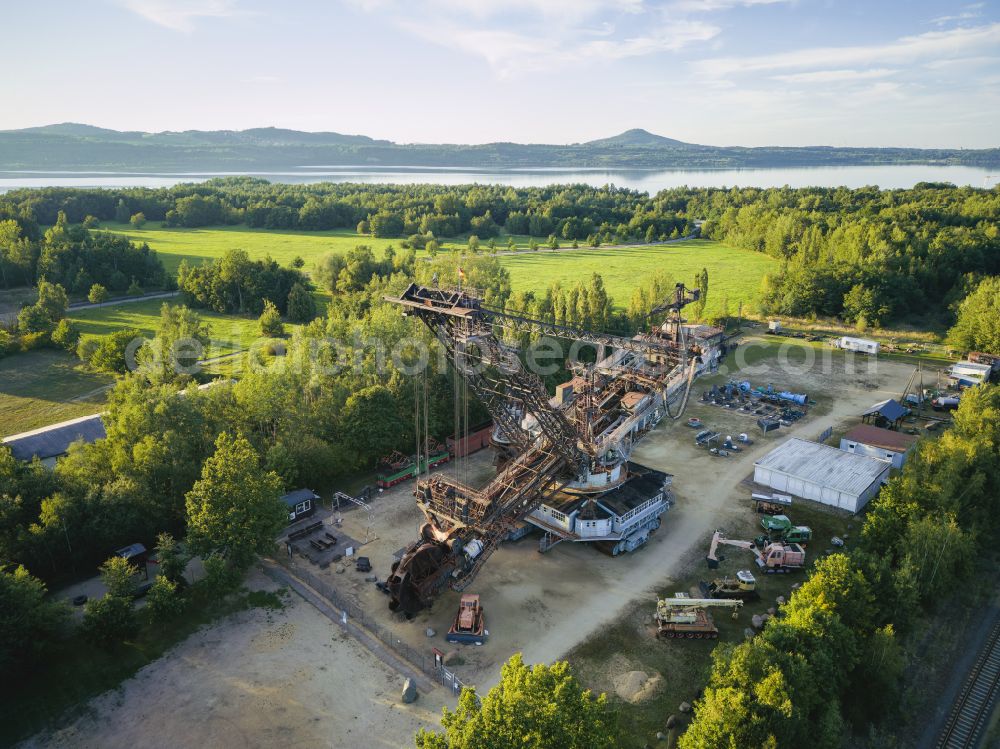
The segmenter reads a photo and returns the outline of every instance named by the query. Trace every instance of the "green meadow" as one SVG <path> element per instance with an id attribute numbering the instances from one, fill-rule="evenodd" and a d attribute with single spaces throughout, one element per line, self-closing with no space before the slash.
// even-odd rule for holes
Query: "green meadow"
<path id="1" fill-rule="evenodd" d="M 513 289 L 543 291 L 555 281 L 569 286 L 599 272 L 617 306 L 626 307 L 634 287 L 660 270 L 676 281 L 692 284 L 696 273 L 703 267 L 709 270 L 708 314 L 720 311 L 725 298 L 733 315 L 742 301 L 745 311 L 752 310 L 758 297 L 763 274 L 776 269 L 776 261 L 762 254 L 738 250 L 710 240 L 692 240 L 656 246 L 564 249 L 501 254 L 499 260 L 509 270 Z M 70 355 L 52 350 L 10 356 L 0 362 L 0 420 L 6 435 L 98 410 L 105 399 L 103 389 L 113 378 L 92 372 Z M 369 244 L 377 251 L 400 240 L 374 239 L 346 231 L 318 232 L 288 232 L 229 227 L 202 229 L 166 229 L 155 226 L 138 230 L 119 225 L 117 229 L 137 241 L 147 242 L 160 253 L 167 268 L 174 272 L 183 258 L 195 263 L 221 256 L 228 248 L 241 247 L 253 258 L 269 255 L 284 266 L 300 255 L 309 269 L 317 258 L 327 252 L 344 252 L 358 244 Z M 129 326 L 152 338 L 158 326 L 161 304 L 181 302 L 180 298 L 167 300 L 159 299 L 70 311 L 67 316 L 85 336 L 101 336 Z M 199 310 L 212 340 L 203 358 L 227 357 L 210 365 L 210 373 L 230 375 L 241 365 L 241 357 L 231 356 L 262 340 L 256 318 Z M 518 247 L 527 247 L 526 237 L 515 237 Z M 319 310 L 326 295 L 316 292 Z M 501 238 L 497 245 L 505 250 L 507 238 Z M 465 247 L 464 239 L 452 244 Z"/>
<path id="2" fill-rule="evenodd" d="M 693 284 L 695 272 L 707 267 L 709 274 L 708 313 L 720 311 L 724 299 L 728 299 L 731 313 L 735 314 L 739 302 L 752 306 L 758 299 L 762 275 L 776 269 L 776 260 L 763 254 L 735 249 L 711 240 L 691 240 L 672 244 L 632 247 L 567 249 L 567 242 L 558 252 L 539 247 L 538 251 L 499 255 L 501 262 L 510 272 L 514 290 L 543 290 L 556 281 L 570 285 L 596 272 L 601 274 L 610 293 L 619 307 L 626 306 L 634 287 L 651 274 L 662 271 L 677 281 Z M 127 235 L 134 241 L 147 243 L 158 252 L 169 272 L 175 272 L 182 259 L 194 263 L 218 258 L 228 249 L 243 248 L 253 258 L 271 257 L 286 267 L 297 257 L 303 258 L 307 272 L 319 257 L 329 252 L 344 252 L 360 244 L 370 245 L 378 254 L 389 245 L 399 246 L 400 240 L 366 237 L 346 229 L 316 232 L 251 229 L 241 226 L 196 229 L 164 228 L 152 223 L 139 230 L 121 224 L 105 224 L 102 229 Z M 442 250 L 466 247 L 465 238 L 443 243 Z M 518 249 L 527 249 L 529 238 L 516 235 L 514 240 Z M 506 251 L 507 236 L 497 239 L 498 252 Z"/>
<path id="3" fill-rule="evenodd" d="M 736 315 L 739 302 L 743 302 L 745 312 L 753 309 L 759 297 L 762 277 L 767 273 L 777 270 L 777 261 L 765 254 L 735 249 L 711 240 L 690 240 L 682 242 L 654 246 L 584 249 L 552 252 L 545 250 L 500 257 L 502 264 L 510 271 L 512 289 L 541 292 L 557 281 L 566 286 L 588 278 L 594 273 L 600 273 L 608 292 L 618 307 L 626 307 L 634 288 L 657 272 L 663 272 L 676 281 L 692 286 L 697 272 L 704 268 L 708 269 L 709 279 L 706 312 L 710 314 L 722 310 L 723 300 L 728 300 L 730 314 Z"/>
<path id="4" fill-rule="evenodd" d="M 358 245 L 368 245 L 379 255 L 389 244 L 399 249 L 401 238 L 387 239 L 360 235 L 349 229 L 322 231 L 310 231 L 251 229 L 243 225 L 192 229 L 163 227 L 158 223 L 151 222 L 141 229 L 136 229 L 127 224 L 104 222 L 100 230 L 126 235 L 136 243 L 145 242 L 159 254 L 167 270 L 175 274 L 182 259 L 194 264 L 218 258 L 229 249 L 238 248 L 246 250 L 250 257 L 255 259 L 269 256 L 283 266 L 289 266 L 296 257 L 301 257 L 305 262 L 304 270 L 311 270 L 316 260 L 328 252 L 344 253 Z M 441 242 L 442 249 L 466 246 L 467 238 Z M 517 246 L 527 248 L 529 237 L 514 237 Z M 498 249 L 506 249 L 507 238 L 497 239 Z"/>
<path id="5" fill-rule="evenodd" d="M 138 329 L 145 337 L 152 337 L 159 326 L 161 305 L 165 303 L 183 304 L 181 297 L 171 299 L 159 299 L 80 310 L 70 310 L 67 316 L 84 336 L 102 336 L 127 327 Z M 205 353 L 205 359 L 229 354 L 246 349 L 252 343 L 261 339 L 258 320 L 254 317 L 218 313 L 198 308 L 198 313 L 208 328 L 211 343 Z M 290 332 L 296 326 L 286 323 L 286 331 Z"/>
<path id="6" fill-rule="evenodd" d="M 113 376 L 92 371 L 74 356 L 62 351 L 42 349 L 0 358 L 0 437 L 27 431 L 58 422 L 94 413 L 102 410 L 106 395 L 105 388 L 114 381 Z"/>

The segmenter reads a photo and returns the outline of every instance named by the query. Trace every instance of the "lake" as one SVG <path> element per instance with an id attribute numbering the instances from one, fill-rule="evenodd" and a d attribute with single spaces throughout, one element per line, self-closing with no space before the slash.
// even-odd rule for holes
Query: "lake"
<path id="1" fill-rule="evenodd" d="M 884 189 L 908 188 L 919 182 L 948 182 L 979 187 L 995 185 L 1000 177 L 983 168 L 961 166 L 898 165 L 875 165 L 701 170 L 613 170 L 601 168 L 568 170 L 560 168 L 501 170 L 420 167 L 308 166 L 282 171 L 246 172 L 182 173 L 0 171 L 0 193 L 14 189 L 56 186 L 75 187 L 167 187 L 184 182 L 198 182 L 220 176 L 258 176 L 274 182 L 295 183 L 335 182 L 444 184 L 451 185 L 475 183 L 508 185 L 515 187 L 540 187 L 553 184 L 580 183 L 598 186 L 610 184 L 652 193 L 674 187 L 770 187 L 843 186 L 853 188 L 874 184 Z"/>

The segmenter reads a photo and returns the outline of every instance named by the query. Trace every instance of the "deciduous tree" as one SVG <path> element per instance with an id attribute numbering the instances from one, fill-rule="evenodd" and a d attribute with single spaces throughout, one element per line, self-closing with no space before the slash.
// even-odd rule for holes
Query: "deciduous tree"
<path id="1" fill-rule="evenodd" d="M 205 461 L 201 477 L 186 496 L 188 524 L 188 545 L 193 552 L 206 556 L 215 553 L 221 554 L 231 566 L 237 569 L 246 569 L 257 555 L 272 551 L 276 537 L 287 521 L 287 510 L 279 499 L 282 491 L 281 481 L 275 473 L 263 471 L 257 453 L 244 437 L 223 433 L 217 439 L 215 453 Z"/>
<path id="2" fill-rule="evenodd" d="M 68 617 L 68 611 L 64 603 L 47 598 L 45 584 L 29 574 L 22 565 L 12 569 L 0 568 L 0 673 L 13 674 L 17 668 L 30 662 L 48 644 Z"/>
<path id="3" fill-rule="evenodd" d="M 464 687 L 455 712 L 445 708 L 442 720 L 444 732 L 419 731 L 415 738 L 416 749 L 508 749 L 515 747 L 538 749 L 611 749 L 619 745 L 615 736 L 616 721 L 604 695 L 595 696 L 580 685 L 566 662 L 526 666 L 520 654 L 514 654 L 502 668 L 500 681 L 480 702 L 473 689 Z"/>

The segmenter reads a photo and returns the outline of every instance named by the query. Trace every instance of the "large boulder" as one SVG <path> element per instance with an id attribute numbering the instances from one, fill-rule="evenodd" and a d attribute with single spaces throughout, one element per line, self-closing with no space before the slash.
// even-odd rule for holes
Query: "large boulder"
<path id="1" fill-rule="evenodd" d="M 401 698 L 404 704 L 410 704 L 416 701 L 418 694 L 415 683 L 411 678 L 407 678 L 404 682 Z"/>

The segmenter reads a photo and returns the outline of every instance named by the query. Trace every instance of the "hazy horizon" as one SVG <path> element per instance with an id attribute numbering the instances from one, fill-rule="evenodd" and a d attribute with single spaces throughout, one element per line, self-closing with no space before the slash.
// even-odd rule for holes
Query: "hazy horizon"
<path id="1" fill-rule="evenodd" d="M 8 28 L 40 31 L 10 35 L 6 51 L 15 73 L 0 80 L 0 92 L 11 105 L 0 114 L 0 130 L 74 121 L 111 129 L 144 131 L 237 130 L 265 127 L 358 134 L 401 143 L 579 143 L 638 128 L 687 142 L 713 145 L 986 148 L 997 147 L 996 122 L 1000 120 L 1000 8 L 986 2 L 779 0 L 433 0 L 415 4 L 394 0 L 292 0 L 279 7 L 261 0 L 105 0 L 87 5 L 60 0 L 44 4 L 15 0 L 5 10 Z"/>
<path id="2" fill-rule="evenodd" d="M 25 126 L 20 128 L 2 128 L 0 132 L 37 129 L 56 126 L 79 125 L 120 132 L 139 132 L 150 135 L 191 132 L 242 132 L 265 129 L 288 130 L 312 134 L 329 133 L 348 136 L 366 136 L 378 140 L 384 140 L 400 145 L 443 145 L 474 146 L 508 142 L 523 145 L 551 145 L 556 146 L 584 144 L 591 141 L 454 141 L 432 140 L 408 141 L 390 137 L 376 138 L 367 133 L 328 129 L 302 130 L 271 125 L 259 125 L 242 128 L 224 128 L 212 129 L 193 127 L 180 130 L 167 129 L 163 130 L 123 130 L 89 122 L 63 121 L 65 122 L 49 122 Z M 703 145 L 723 148 L 732 147 L 781 147 L 789 145 L 784 143 L 763 143 L 753 146 L 738 142 L 726 143 L 691 142 L 681 141 L 693 145 Z M 678 140 L 682 140 L 667 133 L 654 132 L 642 127 L 633 127 L 624 130 L 595 137 L 592 141 L 612 137 L 634 130 L 643 130 L 657 136 Z M 943 143 L 916 147 L 926 149 L 953 149 L 961 147 Z M 801 143 L 800 147 L 831 147 L 830 143 Z M 869 143 L 844 147 L 873 148 L 894 146 L 874 146 Z M 967 150 L 987 149 L 1000 147 L 1000 139 L 993 145 L 989 145 Z M 605 167 L 594 167 L 600 169 Z"/>

